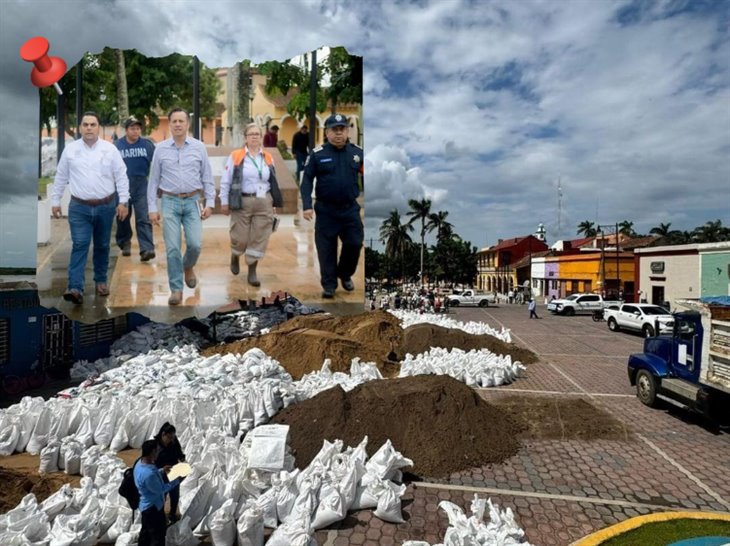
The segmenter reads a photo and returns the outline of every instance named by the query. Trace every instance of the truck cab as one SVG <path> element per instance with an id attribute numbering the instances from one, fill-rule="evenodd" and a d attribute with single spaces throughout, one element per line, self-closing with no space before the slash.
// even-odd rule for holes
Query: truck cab
<path id="1" fill-rule="evenodd" d="M 628 372 L 630 383 L 636 386 L 637 398 L 646 405 L 655 406 L 658 395 L 672 399 L 706 415 L 715 416 L 721 414 L 730 415 L 730 297 L 727 305 L 708 305 L 699 300 L 686 300 L 678 302 L 695 309 L 674 313 L 674 323 L 671 333 L 645 339 L 643 352 L 631 355 L 628 362 Z"/>

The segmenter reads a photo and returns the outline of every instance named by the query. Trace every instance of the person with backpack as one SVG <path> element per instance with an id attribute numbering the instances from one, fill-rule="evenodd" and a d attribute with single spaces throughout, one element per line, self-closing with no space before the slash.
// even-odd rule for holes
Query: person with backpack
<path id="1" fill-rule="evenodd" d="M 158 446 L 158 452 L 155 462 L 156 468 L 164 470 L 162 476 L 163 482 L 168 483 L 167 472 L 174 466 L 180 462 L 185 462 L 185 457 L 180 444 L 176 436 L 176 430 L 174 426 L 168 422 L 164 422 L 158 433 L 154 438 Z M 170 506 L 169 520 L 173 523 L 178 520 L 177 510 L 179 502 L 180 492 L 179 487 L 175 487 L 169 490 Z"/>
<path id="2" fill-rule="evenodd" d="M 164 509 L 164 502 L 165 494 L 178 487 L 183 478 L 177 478 L 166 484 L 163 479 L 164 471 L 155 465 L 159 452 L 158 440 L 152 439 L 144 442 L 142 446 L 142 455 L 133 468 L 134 481 L 140 494 L 139 508 L 141 515 L 141 528 L 138 546 L 165 546 L 167 526 Z"/>
<path id="3" fill-rule="evenodd" d="M 230 229 L 231 252 L 230 267 L 232 275 L 238 275 L 240 271 L 240 257 L 244 256 L 248 268 L 247 283 L 255 287 L 260 286 L 256 270 L 258 262 L 264 257 L 270 236 L 275 229 L 276 209 L 283 207 L 283 200 L 278 184 L 272 155 L 261 147 L 262 129 L 253 122 L 244 128 L 245 147 L 232 152 L 227 161 L 220 183 L 221 212 L 231 216 Z"/>

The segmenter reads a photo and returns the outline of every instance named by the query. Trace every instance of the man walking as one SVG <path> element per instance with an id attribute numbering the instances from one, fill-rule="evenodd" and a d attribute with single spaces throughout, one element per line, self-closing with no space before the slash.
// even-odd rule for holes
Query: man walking
<path id="1" fill-rule="evenodd" d="M 195 288 L 197 284 L 194 268 L 201 251 L 202 241 L 202 221 L 210 216 L 214 207 L 215 191 L 211 167 L 204 144 L 200 141 L 188 136 L 189 114 L 181 108 L 175 108 L 169 113 L 168 118 L 172 137 L 162 142 L 156 147 L 151 166 L 147 197 L 150 221 L 155 225 L 159 225 L 160 217 L 157 207 L 157 196 L 161 196 L 161 208 L 163 219 L 163 234 L 166 250 L 168 277 L 171 294 L 168 300 L 168 305 L 178 305 L 182 302 L 183 280 L 189 288 Z M 185 233 L 186 250 L 183 257 L 181 249 L 181 230 Z M 199 202 L 201 192 L 205 198 L 204 209 Z"/>
<path id="2" fill-rule="evenodd" d="M 114 145 L 99 138 L 100 120 L 95 112 L 87 112 L 82 115 L 79 131 L 83 137 L 66 146 L 59 161 L 52 191 L 52 213 L 55 218 L 61 218 L 61 201 L 66 185 L 70 186 L 71 200 L 69 205 L 68 218 L 73 245 L 68 270 L 68 288 L 63 296 L 64 300 L 80 305 L 83 301 L 85 278 L 84 272 L 90 244 L 93 238 L 93 260 L 94 278 L 97 296 L 109 296 L 107 280 L 112 223 L 116 212 L 117 218 L 123 220 L 128 215 L 129 185 L 124 162 Z"/>
<path id="3" fill-rule="evenodd" d="M 266 132 L 263 139 L 263 147 L 277 147 L 278 141 L 278 135 L 279 127 L 276 125 L 272 125 Z"/>
<path id="4" fill-rule="evenodd" d="M 346 291 L 354 291 L 354 284 L 351 278 L 356 269 L 364 237 L 363 225 L 360 216 L 360 207 L 356 200 L 359 195 L 358 177 L 363 171 L 363 159 L 362 148 L 348 142 L 349 127 L 345 116 L 333 113 L 325 122 L 325 134 L 328 141 L 322 146 L 315 148 L 307 160 L 300 189 L 303 203 L 303 218 L 311 221 L 316 211 L 315 240 L 319 261 L 323 298 L 334 298 L 338 277 Z M 312 209 L 312 190 L 316 177 L 316 203 Z M 337 255 L 338 237 L 342 244 L 339 260 Z"/>
<path id="5" fill-rule="evenodd" d="M 158 453 L 158 442 L 154 438 L 143 442 L 141 458 L 135 466 L 133 471 L 135 483 L 140 493 L 140 499 L 139 510 L 141 514 L 141 528 L 138 542 L 138 546 L 165 546 L 167 525 L 164 509 L 164 496 L 173 489 L 179 486 L 182 480 L 177 478 L 167 483 L 163 480 L 163 469 L 158 469 L 155 463 Z"/>
<path id="6" fill-rule="evenodd" d="M 131 239 L 133 235 L 131 225 L 131 213 L 134 212 L 137 237 L 139 244 L 141 261 L 145 262 L 155 258 L 152 228 L 148 214 L 147 195 L 148 175 L 155 148 L 154 144 L 149 140 L 141 137 L 142 127 L 142 122 L 133 116 L 126 120 L 124 124 L 126 136 L 116 140 L 115 144 L 121 155 L 127 168 L 127 174 L 129 181 L 130 199 L 128 216 L 123 220 L 117 220 L 116 242 L 121 249 L 123 256 L 131 256 Z"/>
<path id="7" fill-rule="evenodd" d="M 296 173 L 296 182 L 298 186 L 300 183 L 300 175 L 304 168 L 309 152 L 309 142 L 308 127 L 305 123 L 301 128 L 293 137 L 292 142 L 292 150 L 295 156 L 297 168 Z"/>
<path id="8" fill-rule="evenodd" d="M 532 297 L 529 301 L 528 307 L 529 313 L 529 318 L 532 319 L 532 318 L 539 319 L 539 317 L 536 313 L 536 302 Z"/>

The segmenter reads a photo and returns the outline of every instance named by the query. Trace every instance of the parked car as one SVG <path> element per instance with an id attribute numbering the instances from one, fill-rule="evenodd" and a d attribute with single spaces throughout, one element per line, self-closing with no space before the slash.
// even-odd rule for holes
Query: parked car
<path id="1" fill-rule="evenodd" d="M 476 293 L 474 290 L 466 290 L 461 293 L 448 296 L 448 302 L 451 307 L 466 306 L 472 306 L 487 307 L 490 303 L 494 304 L 496 300 L 493 293 L 483 294 Z"/>
<path id="2" fill-rule="evenodd" d="M 657 334 L 671 333 L 674 325 L 674 317 L 667 309 L 653 304 L 623 304 L 617 310 L 605 309 L 604 316 L 610 330 L 616 332 L 622 329 L 640 332 L 646 337 L 653 337 Z"/>
<path id="3" fill-rule="evenodd" d="M 548 303 L 547 308 L 551 313 L 567 315 L 571 316 L 577 314 L 591 314 L 597 310 L 602 310 L 613 305 L 619 305 L 623 302 L 612 300 L 604 300 L 600 294 L 574 294 L 564 299 L 556 299 Z"/>

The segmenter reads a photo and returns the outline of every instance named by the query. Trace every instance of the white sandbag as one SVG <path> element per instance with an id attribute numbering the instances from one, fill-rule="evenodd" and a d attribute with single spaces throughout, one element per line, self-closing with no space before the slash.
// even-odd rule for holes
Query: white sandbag
<path id="1" fill-rule="evenodd" d="M 98 445 L 92 445 L 83 452 L 80 459 L 80 471 L 81 475 L 94 479 L 96 474 L 97 468 L 103 447 Z"/>
<path id="2" fill-rule="evenodd" d="M 339 478 L 339 482 L 337 483 L 337 487 L 342 497 L 343 505 L 345 514 L 350 509 L 357 493 L 358 482 L 365 470 L 360 461 L 356 459 L 352 460 L 349 456 L 339 456 L 334 459 L 332 469 L 333 475 Z"/>
<path id="3" fill-rule="evenodd" d="M 405 523 L 401 511 L 401 498 L 406 488 L 405 484 L 399 486 L 391 482 L 385 482 L 387 486 L 379 498 L 377 507 L 374 513 L 375 516 L 384 521 L 392 523 Z"/>
<path id="4" fill-rule="evenodd" d="M 117 539 L 114 546 L 137 546 L 139 538 L 140 532 L 140 527 L 138 524 L 135 529 L 129 531 L 121 534 Z"/>
<path id="5" fill-rule="evenodd" d="M 64 469 L 65 473 L 72 475 L 80 474 L 81 466 L 81 456 L 84 448 L 83 445 L 71 439 L 65 446 L 62 444 L 61 450 L 63 458 Z"/>
<path id="6" fill-rule="evenodd" d="M 94 443 L 104 448 L 108 448 L 115 434 L 118 417 L 118 405 L 113 401 L 103 412 L 94 431 L 93 439 Z"/>
<path id="7" fill-rule="evenodd" d="M 347 512 L 344 503 L 342 496 L 337 488 L 331 486 L 328 488 L 323 487 L 320 494 L 321 498 L 311 525 L 315 529 L 321 529 L 329 526 L 336 522 L 344 519 Z"/>
<path id="8" fill-rule="evenodd" d="M 103 538 L 107 532 L 116 521 L 118 517 L 120 505 L 115 503 L 110 502 L 106 498 L 102 497 L 100 491 L 100 499 L 101 510 L 98 518 L 99 526 L 99 533 Z M 112 543 L 116 540 L 116 536 L 113 541 L 107 538 L 106 543 Z"/>
<path id="9" fill-rule="evenodd" d="M 262 511 L 254 504 L 244 511 L 238 520 L 237 529 L 238 546 L 263 546 L 264 542 L 264 524 Z"/>
<path id="10" fill-rule="evenodd" d="M 82 418 L 78 430 L 74 435 L 77 441 L 82 444 L 84 450 L 94 444 L 93 443 L 95 424 L 94 412 L 90 411 L 89 408 L 84 407 L 81 412 Z"/>
<path id="11" fill-rule="evenodd" d="M 4 515 L 0 517 L 0 531 L 22 532 L 26 526 L 38 516 L 39 512 L 37 500 L 34 494 L 31 493 L 23 497 L 18 505 Z"/>
<path id="12" fill-rule="evenodd" d="M 197 546 L 200 541 L 195 536 L 190 526 L 190 520 L 186 516 L 174 524 L 168 527 L 167 532 L 165 546 Z"/>
<path id="13" fill-rule="evenodd" d="M 237 506 L 236 502 L 230 499 L 223 503 L 221 507 L 213 513 L 209 523 L 210 535 L 211 540 L 214 546 L 234 546 L 236 539 L 236 524 L 234 517 Z"/>
<path id="14" fill-rule="evenodd" d="M 117 452 L 124 450 L 129 446 L 129 439 L 126 424 L 126 418 L 123 417 L 119 419 L 118 418 L 116 430 L 109 446 L 110 451 Z"/>
<path id="15" fill-rule="evenodd" d="M 0 432 L 0 456 L 11 456 L 15 451 L 20 435 L 17 425 L 9 423 Z"/>
<path id="16" fill-rule="evenodd" d="M 55 520 L 50 532 L 50 542 L 49 546 L 94 546 L 98 533 L 98 524 L 81 515 L 68 516 L 61 514 Z"/>
<path id="17" fill-rule="evenodd" d="M 69 429 L 72 407 L 65 401 L 59 401 L 59 403 L 55 406 L 52 417 L 52 421 L 49 433 L 49 438 L 60 441 L 69 434 Z"/>
<path id="18" fill-rule="evenodd" d="M 382 479 L 391 479 L 399 469 L 413 465 L 413 461 L 403 456 L 400 452 L 396 451 L 389 438 L 370 459 L 366 464 L 366 469 Z"/>
<path id="19" fill-rule="evenodd" d="M 209 501 L 214 491 L 211 483 L 207 480 L 201 479 L 197 487 L 180 498 L 180 510 L 182 517 L 188 517 L 191 528 L 196 528 L 207 513 Z"/>
<path id="20" fill-rule="evenodd" d="M 377 508 L 379 497 L 374 493 L 371 487 L 362 485 L 358 485 L 355 496 L 349 510 L 359 510 Z"/>
<path id="21" fill-rule="evenodd" d="M 251 445 L 251 449 L 248 461 L 248 467 L 271 472 L 277 472 L 283 470 L 286 451 L 286 445 L 289 429 L 289 425 L 262 425 L 254 429 L 250 434 L 252 438 Z"/>
<path id="22" fill-rule="evenodd" d="M 292 519 L 277 528 L 272 534 L 266 544 L 268 546 L 316 546 L 316 541 L 313 536 L 313 530 L 309 522 L 309 518 L 304 517 Z"/>
<path id="23" fill-rule="evenodd" d="M 53 439 L 41 450 L 40 457 L 40 462 L 39 473 L 44 474 L 42 473 L 57 472 L 58 470 L 58 460 L 60 448 L 60 441 Z"/>
<path id="24" fill-rule="evenodd" d="M 26 524 L 22 532 L 24 536 L 28 539 L 31 544 L 42 544 L 47 541 L 50 533 L 51 527 L 48 516 L 43 512 L 37 511 L 34 519 Z"/>
<path id="25" fill-rule="evenodd" d="M 255 499 L 255 504 L 260 511 L 264 526 L 268 528 L 276 528 L 278 524 L 276 509 L 276 489 L 271 488 Z"/>
<path id="26" fill-rule="evenodd" d="M 31 542 L 28 540 L 22 532 L 0 531 L 0 543 L 4 546 L 33 546 Z"/>
<path id="27" fill-rule="evenodd" d="M 126 415 L 124 425 L 128 439 L 129 446 L 134 449 L 140 449 L 145 440 L 148 439 L 147 433 L 148 429 L 147 415 L 143 412 L 138 413 L 134 411 Z"/>
<path id="28" fill-rule="evenodd" d="M 73 490 L 71 484 L 64 484 L 60 489 L 44 500 L 40 507 L 41 510 L 47 514 L 50 520 L 52 520 L 59 514 L 63 512 L 67 505 L 71 503 L 73 499 Z"/>
<path id="29" fill-rule="evenodd" d="M 127 506 L 121 505 L 117 505 L 116 518 L 109 528 L 102 535 L 99 540 L 100 543 L 115 543 L 122 535 L 130 530 L 133 520 L 133 511 Z"/>
<path id="30" fill-rule="evenodd" d="M 52 416 L 50 408 L 44 407 L 40 414 L 33 430 L 33 432 L 26 448 L 27 452 L 33 455 L 38 455 L 42 449 L 48 444 Z"/>
<path id="31" fill-rule="evenodd" d="M 272 485 L 277 488 L 276 505 L 277 518 L 281 522 L 285 521 L 291 512 L 299 492 L 297 485 L 297 478 L 300 470 L 296 469 L 292 472 L 281 471 L 278 476 L 271 476 Z"/>

